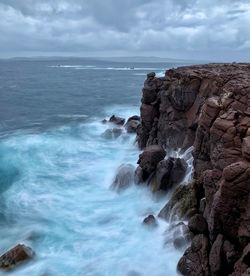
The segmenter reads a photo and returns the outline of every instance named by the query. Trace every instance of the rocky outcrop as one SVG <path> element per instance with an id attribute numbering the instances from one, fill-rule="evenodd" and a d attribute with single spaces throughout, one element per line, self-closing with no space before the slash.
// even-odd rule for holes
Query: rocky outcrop
<path id="1" fill-rule="evenodd" d="M 185 275 L 242 275 L 248 271 L 249 263 L 250 219 L 250 64 L 210 64 L 176 68 L 166 71 L 165 77 L 156 78 L 154 73 L 148 74 L 144 84 L 141 108 L 141 123 L 137 129 L 137 140 L 140 148 L 144 149 L 154 145 L 165 149 L 167 155 L 173 149 L 186 149 L 193 145 L 194 168 L 193 181 L 186 186 L 178 185 L 171 199 L 161 211 L 159 215 L 166 220 L 176 215 L 191 219 L 189 225 L 195 236 L 191 245 L 186 251 L 178 266 L 179 271 Z M 152 174 L 167 161 L 162 158 L 149 169 Z"/>

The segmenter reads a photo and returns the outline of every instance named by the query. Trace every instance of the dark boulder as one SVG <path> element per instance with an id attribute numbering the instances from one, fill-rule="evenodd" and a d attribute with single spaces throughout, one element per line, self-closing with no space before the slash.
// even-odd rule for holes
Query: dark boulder
<path id="1" fill-rule="evenodd" d="M 34 257 L 34 253 L 31 248 L 26 246 L 22 244 L 18 244 L 18 245 L 8 251 L 0 257 L 0 268 L 5 269 L 9 269 L 13 268 L 17 265 L 21 263 L 29 260 L 33 258 Z"/>
<path id="2" fill-rule="evenodd" d="M 174 186 L 174 185 L 178 184 L 184 179 L 187 167 L 187 163 L 183 159 L 170 157 L 166 160 L 164 160 L 160 161 L 157 165 L 156 171 L 155 178 L 153 182 L 154 186 L 153 189 L 154 191 L 161 190 L 168 190 Z"/>
<path id="3" fill-rule="evenodd" d="M 119 128 L 114 128 L 112 129 L 108 129 L 102 134 L 102 138 L 103 137 L 106 139 L 115 139 L 117 138 L 122 134 L 123 130 Z"/>
<path id="4" fill-rule="evenodd" d="M 111 186 L 111 188 L 119 192 L 120 191 L 130 186 L 134 181 L 134 166 L 130 164 L 122 164 L 118 169 L 114 180 Z"/>
<path id="5" fill-rule="evenodd" d="M 142 154 L 139 155 L 139 159 L 138 162 L 137 162 L 142 169 L 144 174 L 149 176 L 152 172 L 154 172 L 158 163 L 162 160 L 163 160 L 166 154 L 165 150 L 159 146 L 155 145 L 151 146 L 150 146 L 145 149 Z"/>
<path id="6" fill-rule="evenodd" d="M 157 222 L 154 216 L 153 215 L 149 215 L 143 220 L 143 224 L 148 226 L 155 227 L 157 226 Z"/>
<path id="7" fill-rule="evenodd" d="M 109 120 L 109 122 L 113 123 L 117 125 L 124 125 L 125 121 L 125 119 L 114 115 L 112 115 Z"/>
<path id="8" fill-rule="evenodd" d="M 188 226 L 191 232 L 193 232 L 195 234 L 203 234 L 207 232 L 208 228 L 207 223 L 204 217 L 200 214 L 195 214 L 194 217 L 193 215 L 189 221 Z"/>

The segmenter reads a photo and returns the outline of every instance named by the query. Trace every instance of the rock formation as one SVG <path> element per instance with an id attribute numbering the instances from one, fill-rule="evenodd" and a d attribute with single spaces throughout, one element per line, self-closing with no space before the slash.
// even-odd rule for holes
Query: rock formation
<path id="1" fill-rule="evenodd" d="M 141 123 L 137 128 L 137 139 L 139 147 L 145 150 L 140 157 L 139 162 L 140 167 L 136 173 L 144 179 L 151 174 L 156 172 L 157 166 L 161 166 L 159 162 L 164 162 L 165 150 L 167 155 L 173 149 L 186 149 L 193 145 L 194 169 L 192 182 L 185 186 L 179 184 L 170 200 L 160 213 L 161 217 L 168 220 L 174 213 L 181 217 L 190 218 L 189 225 L 190 229 L 195 235 L 190 246 L 185 252 L 178 264 L 178 270 L 184 275 L 248 275 L 250 263 L 250 141 L 250 64 L 211 64 L 176 68 L 166 71 L 165 77 L 156 78 L 154 73 L 149 73 L 144 84 L 142 102 L 140 110 L 141 116 Z"/>

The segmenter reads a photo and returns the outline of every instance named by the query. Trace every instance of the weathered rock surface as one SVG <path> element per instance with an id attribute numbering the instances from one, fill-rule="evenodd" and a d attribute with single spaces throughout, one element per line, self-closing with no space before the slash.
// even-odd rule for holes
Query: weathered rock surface
<path id="1" fill-rule="evenodd" d="M 185 253 L 178 265 L 179 271 L 185 275 L 247 275 L 249 268 L 250 218 L 250 64 L 211 64 L 176 68 L 166 71 L 165 77 L 157 78 L 153 73 L 149 73 L 144 84 L 141 111 L 141 124 L 137 130 L 137 139 L 139 147 L 143 149 L 153 145 L 157 145 L 166 149 L 186 148 L 193 146 L 194 167 L 193 182 L 185 186 L 178 186 L 171 199 L 161 211 L 159 215 L 165 219 L 171 219 L 176 215 L 183 217 L 191 217 L 200 212 L 207 224 L 207 231 L 195 237 L 191 246 Z M 151 166 L 150 173 L 155 173 L 157 166 Z M 193 226 L 197 227 L 200 222 L 196 221 Z M 227 247 L 229 253 L 224 252 Z"/>
<path id="2" fill-rule="evenodd" d="M 26 246 L 22 244 L 18 244 L 18 245 L 8 251 L 0 257 L 0 268 L 5 269 L 11 269 L 23 262 L 27 261 L 33 258 L 34 254 L 34 253 L 31 248 Z"/>

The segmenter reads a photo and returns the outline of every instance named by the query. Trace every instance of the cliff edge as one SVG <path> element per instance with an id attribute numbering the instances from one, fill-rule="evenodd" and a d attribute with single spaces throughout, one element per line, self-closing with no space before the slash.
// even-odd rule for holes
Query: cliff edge
<path id="1" fill-rule="evenodd" d="M 167 154 L 173 150 L 180 149 L 185 150 L 193 146 L 193 180 L 188 183 L 175 185 L 175 190 L 171 199 L 161 211 L 159 215 L 164 219 L 169 220 L 169 214 L 175 210 L 179 217 L 189 219 L 189 228 L 193 233 L 191 245 L 185 252 L 178 264 L 178 270 L 184 275 L 250 275 L 250 265 L 250 64 L 214 64 L 190 66 L 167 70 L 164 77 L 157 78 L 154 73 L 149 73 L 144 84 L 141 108 L 141 123 L 137 130 L 137 139 L 139 147 L 144 150 L 145 155 L 153 151 L 156 146 L 165 150 Z M 154 164 L 149 173 L 155 173 L 157 165 L 161 160 L 154 157 Z M 141 174 L 144 169 L 142 165 L 143 156 L 140 156 L 139 169 Z M 155 184 L 160 190 L 161 185 Z"/>

